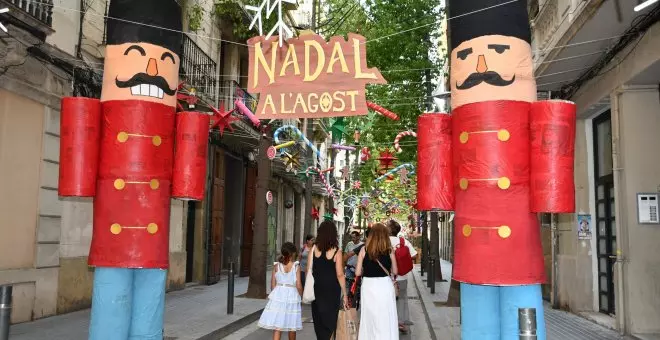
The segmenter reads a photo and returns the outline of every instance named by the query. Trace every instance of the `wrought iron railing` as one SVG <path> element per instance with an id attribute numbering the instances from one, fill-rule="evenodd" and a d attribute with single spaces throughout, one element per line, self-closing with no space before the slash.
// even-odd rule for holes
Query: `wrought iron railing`
<path id="1" fill-rule="evenodd" d="M 47 25 L 51 27 L 52 25 L 53 0 L 8 0 L 10 3 L 19 8 L 34 18 Z"/>
<path id="2" fill-rule="evenodd" d="M 215 103 L 216 99 L 216 89 L 217 85 L 216 78 L 216 62 L 209 56 L 194 42 L 186 35 L 184 34 L 181 58 L 181 64 L 180 77 L 188 84 L 196 89 L 198 94 L 202 95 L 210 99 Z"/>

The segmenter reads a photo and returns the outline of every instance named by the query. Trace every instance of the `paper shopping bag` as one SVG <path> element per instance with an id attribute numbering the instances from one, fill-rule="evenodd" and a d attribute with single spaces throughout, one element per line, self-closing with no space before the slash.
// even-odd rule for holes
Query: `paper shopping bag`
<path id="1" fill-rule="evenodd" d="M 359 324 L 356 309 L 352 308 L 346 310 L 342 309 L 339 311 L 338 318 L 336 333 L 336 340 L 357 340 L 358 338 Z"/>

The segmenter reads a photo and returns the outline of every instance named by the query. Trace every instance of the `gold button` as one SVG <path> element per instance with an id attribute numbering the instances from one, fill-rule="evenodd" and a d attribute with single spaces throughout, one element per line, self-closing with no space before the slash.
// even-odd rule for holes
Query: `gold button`
<path id="1" fill-rule="evenodd" d="M 463 144 L 467 143 L 467 142 L 469 138 L 469 133 L 467 132 L 462 132 L 459 137 L 460 142 Z"/>
<path id="2" fill-rule="evenodd" d="M 153 179 L 150 181 L 150 185 L 151 189 L 155 190 L 159 188 L 159 181 L 157 179 Z"/>
<path id="3" fill-rule="evenodd" d="M 152 138 L 152 142 L 154 146 L 160 146 L 162 144 L 162 140 L 160 136 L 153 136 Z"/>
<path id="4" fill-rule="evenodd" d="M 510 180 L 506 177 L 499 178 L 497 183 L 499 188 L 503 190 L 505 190 L 509 188 L 511 184 Z"/>
<path id="5" fill-rule="evenodd" d="M 498 140 L 503 141 L 507 141 L 510 139 L 510 135 L 509 131 L 505 129 L 500 129 L 497 134 Z"/>
<path id="6" fill-rule="evenodd" d="M 471 235 L 471 231 L 472 229 L 470 225 L 464 225 L 462 230 L 463 234 L 465 237 L 469 237 Z"/>
<path id="7" fill-rule="evenodd" d="M 469 184 L 468 180 L 464 178 L 461 178 L 459 182 L 459 185 L 462 190 L 466 190 L 468 188 L 468 184 Z"/>
<path id="8" fill-rule="evenodd" d="M 110 229 L 111 233 L 117 235 L 121 233 L 122 229 L 121 225 L 116 223 L 115 223 L 113 224 L 112 224 Z"/>
<path id="9" fill-rule="evenodd" d="M 498 229 L 498 234 L 501 238 L 505 239 L 511 236 L 511 231 L 510 227 L 506 226 L 500 226 Z"/>
<path id="10" fill-rule="evenodd" d="M 155 234 L 158 230 L 158 225 L 154 223 L 149 223 L 147 227 L 147 231 L 151 234 Z"/>
<path id="11" fill-rule="evenodd" d="M 119 132 L 117 136 L 117 140 L 121 143 L 123 143 L 127 141 L 128 139 L 128 134 L 125 132 Z"/>
<path id="12" fill-rule="evenodd" d="M 125 181 L 122 179 L 116 179 L 114 182 L 114 187 L 118 190 L 123 190 L 125 187 Z"/>

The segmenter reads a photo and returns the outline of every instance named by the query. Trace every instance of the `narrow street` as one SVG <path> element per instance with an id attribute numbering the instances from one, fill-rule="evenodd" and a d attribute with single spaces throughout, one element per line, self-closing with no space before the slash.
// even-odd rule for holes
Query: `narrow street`
<path id="1" fill-rule="evenodd" d="M 421 339 L 431 339 L 428 326 L 424 315 L 423 308 L 414 284 L 408 284 L 408 292 L 410 307 L 411 318 L 416 324 L 411 326 L 409 334 L 401 335 L 400 339 L 404 340 Z M 257 321 L 223 339 L 234 340 L 262 340 L 272 338 L 272 332 L 268 330 L 258 328 Z M 297 333 L 297 339 L 309 340 L 315 339 L 310 305 L 303 305 L 303 330 Z M 287 339 L 286 334 L 283 334 L 282 339 Z"/>

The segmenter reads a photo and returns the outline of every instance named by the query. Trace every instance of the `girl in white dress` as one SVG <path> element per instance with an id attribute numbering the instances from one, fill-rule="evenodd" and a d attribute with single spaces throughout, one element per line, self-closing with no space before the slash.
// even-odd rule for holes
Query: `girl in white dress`
<path id="1" fill-rule="evenodd" d="M 281 339 L 281 332 L 288 332 L 288 336 L 289 340 L 296 340 L 296 331 L 302 330 L 301 303 L 301 298 L 303 290 L 301 282 L 300 269 L 299 262 L 292 260 L 296 258 L 297 252 L 296 246 L 290 242 L 286 242 L 281 249 L 281 255 L 278 262 L 274 264 L 271 280 L 271 287 L 272 291 L 269 295 L 269 300 L 259 320 L 258 325 L 261 328 L 273 330 L 273 339 L 277 340 Z"/>

